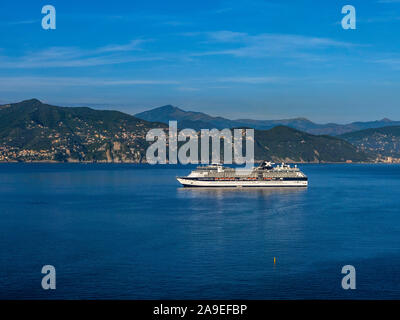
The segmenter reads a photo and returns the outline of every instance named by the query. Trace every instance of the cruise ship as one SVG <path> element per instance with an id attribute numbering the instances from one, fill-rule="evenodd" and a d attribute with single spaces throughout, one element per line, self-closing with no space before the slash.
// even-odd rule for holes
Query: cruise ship
<path id="1" fill-rule="evenodd" d="M 237 169 L 223 166 L 219 164 L 213 164 L 205 166 L 199 166 L 187 176 L 183 177 L 177 177 L 177 180 L 185 187 L 308 187 L 308 178 L 296 165 L 293 167 L 284 163 L 277 165 L 271 162 L 264 161 L 257 167 L 251 170 Z"/>

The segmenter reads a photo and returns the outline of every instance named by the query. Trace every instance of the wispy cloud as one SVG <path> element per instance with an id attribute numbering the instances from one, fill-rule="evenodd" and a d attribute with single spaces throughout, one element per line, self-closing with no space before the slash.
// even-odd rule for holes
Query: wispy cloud
<path id="1" fill-rule="evenodd" d="M 225 84 L 251 84 L 249 85 L 264 84 L 281 83 L 290 81 L 290 79 L 280 77 L 268 76 L 260 77 L 246 76 L 210 78 L 204 79 L 189 78 L 184 80 L 166 79 L 121 79 L 109 78 L 87 77 L 74 77 L 30 76 L 18 76 L 4 77 L 0 77 L 0 91 L 10 91 L 33 90 L 42 89 L 82 87 L 88 88 L 103 87 L 138 86 L 172 86 L 175 90 L 183 92 L 194 92 L 206 89 L 223 89 L 230 88 Z"/>
<path id="2" fill-rule="evenodd" d="M 140 40 L 134 40 L 126 44 L 120 45 L 110 45 L 99 47 L 92 49 L 85 49 L 74 47 L 52 47 L 42 50 L 34 52 L 29 52 L 22 56 L 18 57 L 0 56 L 0 68 L 41 68 L 64 67 L 86 67 L 102 65 L 107 65 L 127 63 L 139 61 L 150 61 L 164 59 L 161 57 L 153 57 L 137 55 L 132 55 L 132 51 L 142 51 L 141 44 L 150 40 Z"/>
<path id="3" fill-rule="evenodd" d="M 226 7 L 224 8 L 218 9 L 212 12 L 212 13 L 216 14 L 220 14 L 232 11 L 234 9 L 231 7 Z"/>
<path id="4" fill-rule="evenodd" d="M 247 76 L 249 77 L 229 77 L 221 78 L 217 79 L 217 82 L 238 83 L 254 84 L 271 83 L 275 83 L 282 82 L 284 79 L 277 77 L 253 77 Z"/>
<path id="5" fill-rule="evenodd" d="M 151 41 L 150 39 L 146 40 L 138 39 L 137 40 L 133 40 L 128 43 L 129 44 L 119 45 L 109 45 L 102 47 L 101 47 L 94 51 L 98 53 L 109 52 L 124 52 L 129 51 L 142 50 L 141 46 L 140 45 L 146 42 Z"/>
<path id="6" fill-rule="evenodd" d="M 383 64 L 388 66 L 392 68 L 397 70 L 400 69 L 400 57 L 394 57 L 392 58 L 384 58 L 372 60 L 372 62 L 380 64 Z"/>
<path id="7" fill-rule="evenodd" d="M 58 88 L 63 87 L 92 87 L 125 86 L 148 85 L 179 85 L 180 81 L 170 80 L 146 79 L 104 79 L 98 78 L 76 77 L 35 77 L 23 76 L 21 77 L 0 77 L 0 90 L 10 90 L 17 91 L 23 89 L 47 88 L 56 87 Z"/>
<path id="8" fill-rule="evenodd" d="M 201 90 L 200 88 L 190 87 L 180 87 L 176 88 L 178 91 L 191 92 L 199 91 Z"/>
<path id="9" fill-rule="evenodd" d="M 283 34 L 268 34 L 268 33 L 253 35 L 247 33 L 227 31 L 215 31 L 217 32 L 195 33 L 186 33 L 185 36 L 205 36 L 206 40 L 201 43 L 208 44 L 219 44 L 224 46 L 225 48 L 217 50 L 211 50 L 193 53 L 194 56 L 215 55 L 231 55 L 237 57 L 250 57 L 257 58 L 274 56 L 300 58 L 304 59 L 317 60 L 322 58 L 318 54 L 318 50 L 322 50 L 328 48 L 351 48 L 359 45 L 356 44 L 339 41 L 333 39 L 316 37 L 310 37 L 301 35 Z"/>
<path id="10" fill-rule="evenodd" d="M 13 21 L 6 23 L 9 25 L 20 25 L 31 24 L 38 23 L 41 21 L 39 20 L 22 20 L 20 21 Z"/>

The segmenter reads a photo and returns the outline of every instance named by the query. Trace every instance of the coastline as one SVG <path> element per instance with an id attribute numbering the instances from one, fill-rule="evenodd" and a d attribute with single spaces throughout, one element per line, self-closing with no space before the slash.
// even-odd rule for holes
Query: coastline
<path id="1" fill-rule="evenodd" d="M 48 160 L 26 161 L 19 161 L 15 160 L 13 161 L 0 161 L 0 165 L 3 164 L 17 163 L 22 164 L 30 164 L 28 163 L 37 164 L 41 163 L 46 164 L 130 164 L 137 165 L 150 164 L 146 162 L 123 161 L 125 162 L 101 161 L 60 161 Z M 347 165 L 355 164 L 400 164 L 400 163 L 396 162 L 385 162 L 381 161 L 371 162 L 329 162 L 325 161 L 317 162 L 301 162 L 291 161 L 289 162 L 285 162 L 283 163 L 290 164 L 349 164 Z M 253 163 L 258 164 L 264 160 L 258 160 Z M 200 164 L 188 164 L 191 165 L 202 165 Z M 169 165 L 168 161 L 165 165 Z M 279 163 L 281 162 L 276 162 Z"/>

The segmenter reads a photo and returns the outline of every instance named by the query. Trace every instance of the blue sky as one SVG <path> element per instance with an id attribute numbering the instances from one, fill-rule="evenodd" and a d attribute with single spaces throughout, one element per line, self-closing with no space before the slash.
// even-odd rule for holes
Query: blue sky
<path id="1" fill-rule="evenodd" d="M 60 105 L 88 105 L 97 108 L 118 109 L 132 114 L 166 104 L 172 104 L 188 110 L 200 111 L 230 118 L 278 119 L 282 118 L 305 117 L 317 122 L 348 122 L 358 120 L 373 120 L 385 117 L 400 120 L 400 0 L 348 1 L 271 0 L 239 1 L 74 1 L 5 1 L 0 2 L 0 102 L 11 102 L 35 97 L 49 103 Z M 41 26 L 41 7 L 50 3 L 56 8 L 57 30 L 43 30 Z M 357 8 L 357 30 L 344 30 L 340 23 L 343 16 L 341 9 L 347 3 Z"/>

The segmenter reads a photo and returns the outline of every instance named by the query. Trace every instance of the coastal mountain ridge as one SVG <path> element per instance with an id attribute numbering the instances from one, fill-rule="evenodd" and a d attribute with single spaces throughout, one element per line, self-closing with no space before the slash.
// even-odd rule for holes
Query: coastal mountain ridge
<path id="1" fill-rule="evenodd" d="M 268 130 L 255 130 L 255 154 L 257 159 L 270 159 L 275 162 L 345 162 L 349 161 L 356 162 L 362 162 L 371 161 L 374 159 L 367 153 L 357 149 L 350 143 L 339 138 L 326 135 L 314 135 L 285 126 L 280 125 Z"/>
<path id="2" fill-rule="evenodd" d="M 344 134 L 338 137 L 351 143 L 356 146 L 359 151 L 371 153 L 376 155 L 380 157 L 387 157 L 400 158 L 400 126 L 387 126 L 389 127 L 375 128 L 367 129 Z"/>
<path id="3" fill-rule="evenodd" d="M 88 162 L 130 162 L 135 163 L 146 162 L 146 151 L 151 142 L 146 142 L 146 133 L 153 128 L 163 128 L 167 133 L 168 127 L 165 123 L 147 121 L 131 115 L 117 111 L 97 110 L 86 107 L 59 107 L 43 103 L 36 99 L 31 99 L 25 101 L 0 106 L 0 161 L 42 161 L 73 162 L 83 161 Z M 255 160 L 269 159 L 276 162 L 321 162 L 368 161 L 372 159 L 367 153 L 357 149 L 350 143 L 341 139 L 324 135 L 314 135 L 286 126 L 279 125 L 267 130 L 255 130 Z M 207 122 L 208 116 L 201 113 L 191 113 L 189 117 L 192 122 L 202 121 Z M 167 109 L 179 115 L 183 111 L 169 105 Z M 216 118 L 222 122 L 225 118 Z"/>
<path id="4" fill-rule="evenodd" d="M 118 162 L 141 162 L 148 144 L 145 140 L 146 133 L 152 128 L 166 127 L 163 123 L 149 122 L 118 111 L 96 110 L 86 107 L 61 107 L 45 104 L 36 99 L 31 99 L 21 102 L 0 106 L 0 160 L 5 161 L 95 161 Z"/>
<path id="5" fill-rule="evenodd" d="M 338 124 L 334 123 L 318 124 L 302 117 L 289 119 L 273 120 L 265 120 L 243 119 L 232 120 L 221 117 L 214 117 L 204 113 L 199 112 L 187 111 L 171 105 L 168 105 L 135 114 L 135 116 L 141 119 L 149 121 L 156 121 L 166 123 L 171 120 L 178 120 L 178 128 L 191 128 L 196 130 L 217 128 L 218 129 L 240 127 L 247 127 L 262 130 L 267 130 L 279 125 L 283 125 L 312 134 L 320 135 L 322 134 L 335 136 L 346 133 L 371 128 L 400 125 L 400 121 L 395 121 L 385 118 L 381 120 L 364 122 L 355 122 L 347 124 Z"/>

